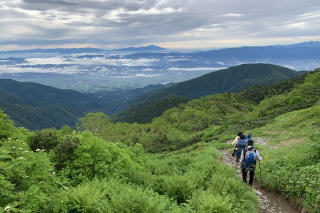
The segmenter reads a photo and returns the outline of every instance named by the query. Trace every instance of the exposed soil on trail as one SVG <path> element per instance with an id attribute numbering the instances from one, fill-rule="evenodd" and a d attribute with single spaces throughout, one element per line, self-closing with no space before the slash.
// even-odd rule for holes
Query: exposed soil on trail
<path id="1" fill-rule="evenodd" d="M 299 213 L 303 211 L 301 211 L 290 203 L 290 202 L 280 195 L 274 192 L 269 191 L 261 187 L 260 187 L 259 183 L 255 180 L 253 186 L 260 201 L 260 208 L 259 213 Z M 227 150 L 221 150 L 222 156 L 222 160 L 223 162 L 231 167 L 236 169 L 238 174 L 242 179 L 241 174 L 240 168 L 238 165 L 236 166 L 234 158 L 231 155 L 231 151 Z M 276 147 L 270 146 L 268 144 L 266 140 L 262 138 L 255 138 L 255 143 L 258 144 L 262 145 L 266 145 L 270 147 L 271 148 L 278 148 Z M 260 178 L 259 173 L 259 166 L 258 166 L 255 173 L 255 178 Z M 227 143 L 230 142 L 231 141 L 227 141 Z"/>
<path id="2" fill-rule="evenodd" d="M 268 146 L 268 147 L 272 149 L 277 148 L 279 148 L 277 146 L 273 146 L 269 144 L 268 143 L 266 139 L 262 138 L 256 137 L 254 141 L 255 144 Z"/>

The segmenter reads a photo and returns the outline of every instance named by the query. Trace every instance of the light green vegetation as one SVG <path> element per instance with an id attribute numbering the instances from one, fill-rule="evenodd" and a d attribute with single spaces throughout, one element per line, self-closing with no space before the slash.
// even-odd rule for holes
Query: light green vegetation
<path id="1" fill-rule="evenodd" d="M 278 146 L 286 146 L 294 144 L 299 143 L 307 142 L 314 133 L 316 128 L 319 124 L 320 118 L 320 105 L 316 104 L 315 106 L 309 108 L 286 113 L 275 118 L 273 122 L 262 127 L 253 130 L 254 135 L 259 135 L 259 137 L 263 137 L 267 139 L 270 144 Z"/>
<path id="2" fill-rule="evenodd" d="M 8 132 L 0 141 L 0 180 L 1 184 L 0 195 L 0 207 L 15 212 L 165 212 L 256 212 L 258 204 L 254 191 L 242 183 L 233 170 L 222 164 L 219 160 L 220 154 L 214 146 L 206 143 L 197 144 L 178 151 L 159 154 L 146 154 L 139 142 L 134 146 L 127 146 L 122 143 L 110 143 L 87 132 L 77 134 L 67 127 L 60 130 L 47 129 L 32 133 L 22 129 L 16 129 L 8 119 L 0 111 L 2 128 Z"/>
<path id="3" fill-rule="evenodd" d="M 252 130 L 255 135 L 267 138 L 270 144 L 280 148 L 272 149 L 262 146 L 258 146 L 262 148 L 261 153 L 264 157 L 262 163 L 264 178 L 263 184 L 267 187 L 282 193 L 287 197 L 298 203 L 302 203 L 306 211 L 319 212 L 320 206 L 320 198 L 319 194 L 320 188 L 320 136 L 319 132 L 320 118 L 320 104 L 314 106 L 306 109 L 290 112 L 276 117 L 272 123 L 260 128 Z"/>
<path id="4" fill-rule="evenodd" d="M 319 212 L 320 173 L 319 168 L 320 154 L 319 125 L 320 71 L 308 74 L 306 80 L 294 86 L 268 97 L 257 103 L 247 100 L 242 100 L 241 94 L 223 93 L 191 101 L 168 110 L 148 124 L 111 123 L 108 116 L 102 113 L 90 113 L 78 121 L 77 132 L 66 126 L 60 130 L 46 129 L 35 132 L 15 128 L 10 120 L 0 111 L 0 119 L 1 136 L 0 141 L 0 189 L 0 204 L 3 209 L 7 207 L 14 212 L 101 212 L 256 212 L 258 205 L 257 197 L 251 188 L 242 183 L 235 170 L 223 164 L 218 149 L 231 147 L 221 142 L 232 139 L 237 131 L 253 132 L 254 136 L 264 137 L 279 148 L 270 149 L 269 145 L 258 146 L 264 159 L 262 163 L 264 186 L 277 191 L 298 202 L 309 212 Z M 249 92 L 254 97 L 254 91 Z"/>

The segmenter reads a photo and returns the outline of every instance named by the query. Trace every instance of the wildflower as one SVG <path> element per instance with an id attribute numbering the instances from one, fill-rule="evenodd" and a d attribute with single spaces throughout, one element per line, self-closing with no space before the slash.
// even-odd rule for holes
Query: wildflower
<path id="1" fill-rule="evenodd" d="M 25 152 L 28 153 L 26 152 L 30 152 L 26 150 Z"/>
<path id="2" fill-rule="evenodd" d="M 9 211 L 10 210 L 10 206 L 6 206 L 4 209 L 5 211 Z"/>
<path id="3" fill-rule="evenodd" d="M 15 149 L 17 147 L 12 147 L 12 149 Z"/>
<path id="4" fill-rule="evenodd" d="M 40 149 L 36 149 L 36 152 L 42 151 Z"/>
<path id="5" fill-rule="evenodd" d="M 8 138 L 8 140 L 11 140 L 13 138 Z"/>
<path id="6" fill-rule="evenodd" d="M 42 149 L 43 152 L 45 152 L 45 149 Z"/>
<path id="7" fill-rule="evenodd" d="M 23 157 L 19 157 L 18 159 L 23 160 L 24 158 Z"/>
<path id="8" fill-rule="evenodd" d="M 22 150 L 24 148 L 19 148 L 19 150 Z"/>
<path id="9" fill-rule="evenodd" d="M 53 176 L 54 175 L 57 173 L 53 172 Z"/>

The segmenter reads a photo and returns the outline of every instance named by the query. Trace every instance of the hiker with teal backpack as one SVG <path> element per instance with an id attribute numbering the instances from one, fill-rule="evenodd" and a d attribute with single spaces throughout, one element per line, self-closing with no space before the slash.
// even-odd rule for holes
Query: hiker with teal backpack
<path id="1" fill-rule="evenodd" d="M 262 157 L 260 155 L 258 150 L 254 148 L 253 141 L 251 138 L 249 141 L 248 139 L 248 147 L 242 150 L 240 161 L 241 165 L 241 169 L 243 180 L 246 184 L 247 182 L 247 175 L 248 171 L 250 173 L 249 184 L 252 185 L 254 177 L 256 165 L 257 160 L 261 161 L 262 159 Z"/>
<path id="2" fill-rule="evenodd" d="M 238 163 L 239 163 L 242 151 L 246 148 L 247 144 L 244 139 L 245 139 L 245 135 L 240 135 L 240 138 L 237 142 L 234 149 L 234 153 L 233 153 L 235 158 L 235 162 L 236 162 L 235 164 L 236 168 Z"/>

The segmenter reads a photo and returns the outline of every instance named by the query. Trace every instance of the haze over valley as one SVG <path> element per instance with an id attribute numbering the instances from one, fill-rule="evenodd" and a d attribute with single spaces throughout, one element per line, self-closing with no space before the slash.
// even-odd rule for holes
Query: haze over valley
<path id="1" fill-rule="evenodd" d="M 299 71 L 310 71 L 320 66 L 320 59 L 317 53 L 320 52 L 320 42 L 307 42 L 291 45 L 257 46 L 201 51 L 175 51 L 154 46 L 150 46 L 138 48 L 129 48 L 110 50 L 91 48 L 63 49 L 43 49 L 8 51 L 4 51 L 0 52 L 0 78 L 6 78 L 30 82 L 36 82 L 64 89 L 73 89 L 84 92 L 95 92 L 103 90 L 130 89 L 144 87 L 151 84 L 166 84 L 179 82 L 197 77 L 207 73 L 237 65 L 247 63 L 270 63 L 284 66 Z"/>

